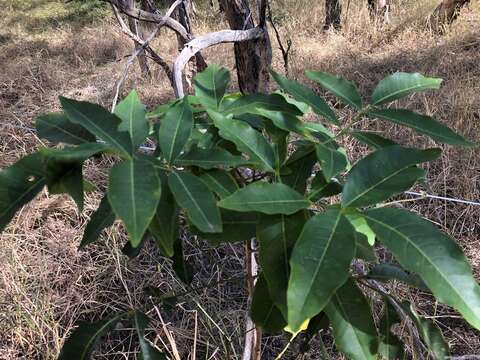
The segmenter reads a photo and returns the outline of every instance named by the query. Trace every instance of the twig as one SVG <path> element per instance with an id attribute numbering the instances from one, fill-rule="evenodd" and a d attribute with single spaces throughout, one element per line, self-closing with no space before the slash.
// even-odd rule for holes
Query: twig
<path id="1" fill-rule="evenodd" d="M 267 7 L 268 13 L 268 19 L 275 33 L 276 39 L 277 41 L 282 54 L 282 56 L 284 63 L 284 67 L 287 78 L 289 74 L 289 53 L 291 49 L 292 44 L 292 40 L 291 39 L 287 39 L 287 48 L 284 47 L 280 34 L 273 20 L 271 8 L 270 4 L 268 3 Z"/>

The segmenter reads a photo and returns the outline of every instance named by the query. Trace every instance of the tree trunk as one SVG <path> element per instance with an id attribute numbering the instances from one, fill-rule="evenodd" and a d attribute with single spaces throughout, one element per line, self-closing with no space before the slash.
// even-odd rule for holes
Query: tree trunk
<path id="1" fill-rule="evenodd" d="M 368 0 L 368 7 L 370 15 L 373 19 L 375 19 L 381 15 L 384 19 L 384 23 L 390 23 L 390 0 Z"/>
<path id="2" fill-rule="evenodd" d="M 332 25 L 337 30 L 341 28 L 341 16 L 342 8 L 339 0 L 326 0 L 325 3 L 325 13 L 326 11 L 324 30 L 328 30 Z"/>
<path id="3" fill-rule="evenodd" d="M 151 77 L 151 73 L 148 64 L 146 55 L 143 49 L 137 56 L 138 61 L 141 71 L 142 76 L 149 78 Z M 143 39 L 143 36 L 139 30 L 138 22 L 135 18 L 128 17 L 128 24 L 130 29 L 133 33 Z M 135 8 L 135 0 L 129 0 L 129 7 Z M 135 48 L 137 49 L 142 46 L 138 42 L 134 41 Z"/>
<path id="4" fill-rule="evenodd" d="M 443 33 L 448 25 L 452 24 L 459 14 L 462 7 L 470 2 L 470 0 L 443 0 L 437 7 L 434 11 L 430 18 L 430 23 L 433 31 L 439 33 Z"/>
<path id="5" fill-rule="evenodd" d="M 269 69 L 271 64 L 272 52 L 268 32 L 265 32 L 265 36 L 259 39 L 234 43 L 234 50 L 239 88 L 242 93 L 247 94 L 269 91 Z M 223 9 L 231 29 L 234 30 L 247 30 L 255 27 L 253 16 L 246 0 L 221 0 L 220 3 Z M 266 27 L 265 16 L 264 11 L 260 11 L 260 22 L 259 26 Z"/>

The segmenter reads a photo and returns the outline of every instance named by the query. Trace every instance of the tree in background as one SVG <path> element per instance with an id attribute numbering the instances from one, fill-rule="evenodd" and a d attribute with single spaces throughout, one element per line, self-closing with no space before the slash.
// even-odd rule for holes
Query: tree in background
<path id="1" fill-rule="evenodd" d="M 455 21 L 463 7 L 471 1 L 469 0 L 443 0 L 436 8 L 430 18 L 430 22 L 431 26 L 434 31 L 439 33 L 443 33 L 448 25 L 450 25 Z"/>

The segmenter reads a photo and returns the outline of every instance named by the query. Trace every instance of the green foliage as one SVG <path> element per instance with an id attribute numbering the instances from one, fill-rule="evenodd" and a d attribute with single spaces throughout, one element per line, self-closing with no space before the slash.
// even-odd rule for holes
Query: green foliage
<path id="1" fill-rule="evenodd" d="M 432 118 L 403 109 L 385 109 L 383 105 L 416 92 L 438 88 L 440 81 L 417 74 L 396 73 L 379 82 L 367 106 L 353 83 L 335 76 L 319 72 L 306 72 L 307 76 L 357 113 L 342 123 L 325 99 L 309 88 L 276 73 L 272 75 L 284 92 L 256 95 L 226 94 L 230 77 L 227 70 L 211 65 L 194 80 L 195 94 L 161 105 L 149 113 L 135 92 L 130 93 L 111 113 L 95 104 L 60 98 L 64 112 L 40 116 L 37 120 L 38 136 L 61 146 L 41 149 L 0 172 L 0 230 L 4 229 L 18 211 L 47 185 L 49 193 L 69 193 L 82 211 L 85 187 L 81 168 L 87 159 L 100 156 L 111 157 L 114 163 L 109 172 L 108 186 L 97 210 L 91 214 L 80 246 L 84 247 L 96 241 L 103 230 L 120 218 L 130 237 L 124 253 L 135 256 L 151 234 L 162 254 L 172 259 L 172 267 L 183 282 L 191 283 L 195 269 L 184 258 L 180 225 L 214 245 L 224 242 L 243 242 L 256 236 L 260 245 L 259 259 L 262 271 L 255 286 L 251 308 L 252 319 L 267 332 L 276 333 L 285 330 L 295 335 L 304 330 L 309 340 L 320 327 L 326 329 L 328 317 L 338 349 L 351 359 L 402 358 L 406 347 L 391 331 L 402 315 L 410 317 L 428 350 L 439 359 L 447 357 L 448 349 L 438 328 L 417 313 L 411 305 L 399 302 L 379 290 L 385 299 L 383 316 L 377 327 L 372 319 L 370 302 L 363 290 L 365 285 L 394 280 L 431 292 L 438 301 L 454 308 L 475 328 L 480 329 L 480 287 L 474 280 L 470 266 L 455 241 L 416 214 L 389 206 L 391 198 L 424 181 L 425 171 L 417 165 L 438 159 L 441 149 L 419 149 L 403 147 L 380 135 L 359 130 L 358 124 L 373 118 L 408 127 L 440 143 L 469 146 L 473 144 Z M 145 338 L 145 329 L 149 321 L 144 314 L 133 310 L 93 324 L 79 326 L 66 341 L 59 359 L 89 358 L 98 340 L 122 318 L 130 318 L 139 339 L 140 350 L 144 359 L 165 358 Z M 350 167 L 349 154 L 336 141 L 349 135 L 372 149 L 370 153 Z M 374 244 L 385 246 L 399 264 L 378 263 Z M 156 151 L 146 154 L 141 146 L 147 137 L 156 142 Z M 361 258 L 368 270 L 366 274 L 358 274 L 351 264 Z M 319 122 L 306 122 L 303 117 L 311 109 Z M 340 194 L 335 205 L 328 198 Z"/>

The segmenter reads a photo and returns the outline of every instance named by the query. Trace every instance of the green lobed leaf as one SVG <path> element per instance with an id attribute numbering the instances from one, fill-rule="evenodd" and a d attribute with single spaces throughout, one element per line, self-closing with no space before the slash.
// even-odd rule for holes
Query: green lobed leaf
<path id="1" fill-rule="evenodd" d="M 433 149 L 421 150 L 401 147 L 396 145 L 379 149 L 356 163 L 348 174 L 347 179 L 342 192 L 342 206 L 347 207 L 358 207 L 372 205 L 378 203 L 404 191 L 409 189 L 413 184 L 424 176 L 424 170 L 415 167 L 414 165 L 420 163 L 434 160 L 439 157 L 441 153 L 440 149 Z"/>
<path id="2" fill-rule="evenodd" d="M 107 195 L 104 195 L 96 211 L 91 215 L 90 220 L 87 225 L 84 231 L 83 237 L 79 247 L 82 248 L 91 243 L 95 242 L 98 238 L 104 229 L 113 225 L 115 219 L 115 215 L 108 200 Z"/>
<path id="3" fill-rule="evenodd" d="M 167 360 L 166 356 L 151 345 L 145 338 L 145 328 L 150 324 L 150 319 L 143 313 L 139 311 L 135 311 L 133 315 L 134 323 L 135 328 L 139 339 L 141 353 L 142 355 L 142 360 Z"/>
<path id="4" fill-rule="evenodd" d="M 207 108 L 218 110 L 222 101 L 224 95 L 230 81 L 230 76 L 229 71 L 224 68 L 212 64 L 200 73 L 195 76 L 193 83 L 195 94 L 201 104 Z"/>
<path id="5" fill-rule="evenodd" d="M 330 183 L 330 180 L 341 172 L 346 169 L 349 163 L 345 153 L 341 151 L 333 149 L 330 147 L 320 143 L 316 145 L 316 154 L 319 161 L 321 165 L 322 171 L 326 181 Z"/>
<path id="6" fill-rule="evenodd" d="M 434 323 L 424 318 L 419 316 L 412 304 L 406 301 L 401 304 L 402 308 L 405 312 L 413 321 L 419 331 L 420 335 L 427 346 L 428 350 L 434 355 L 436 360 L 444 360 L 448 358 L 449 353 L 449 349 L 447 343 L 446 343 L 440 330 Z"/>
<path id="7" fill-rule="evenodd" d="M 331 207 L 325 212 L 317 214 L 306 223 L 293 249 L 290 259 L 290 266 L 291 270 L 287 293 L 288 315 L 288 323 L 291 330 L 295 332 L 299 329 L 304 321 L 311 318 L 323 310 L 336 290 L 348 279 L 350 262 L 355 255 L 355 249 L 354 230 L 338 208 Z"/>
<path id="8" fill-rule="evenodd" d="M 136 158 L 124 161 L 113 166 L 110 171 L 109 177 L 108 198 L 114 212 L 123 222 L 129 235 L 129 239 L 133 247 L 137 247 L 140 243 L 142 238 L 155 214 L 161 195 L 161 183 L 156 170 L 153 164 L 141 159 Z"/>
<path id="9" fill-rule="evenodd" d="M 438 300 L 456 309 L 475 328 L 480 329 L 480 287 L 474 279 L 470 265 L 459 247 L 455 241 L 437 229 L 433 224 L 411 212 L 402 209 L 386 208 L 380 208 L 367 211 L 365 216 L 370 226 L 375 232 L 379 241 L 389 249 L 403 268 L 419 275 Z"/>
<path id="10" fill-rule="evenodd" d="M 221 137 L 234 143 L 239 151 L 243 152 L 249 156 L 251 162 L 255 162 L 258 166 L 266 171 L 274 172 L 275 162 L 275 158 L 273 150 L 271 146 L 259 132 L 255 130 L 243 121 L 236 120 L 226 117 L 219 113 L 209 110 L 207 110 L 208 115 L 213 119 L 215 125 L 218 129 Z"/>
<path id="11" fill-rule="evenodd" d="M 332 109 L 329 106 L 324 99 L 320 97 L 316 94 L 309 88 L 295 81 L 290 80 L 283 76 L 273 71 L 271 71 L 273 77 L 283 90 L 290 94 L 296 99 L 301 101 L 311 106 L 311 107 L 316 114 L 322 116 L 334 124 L 339 126 L 339 121 Z"/>
<path id="12" fill-rule="evenodd" d="M 263 275 L 266 279 L 271 297 L 276 306 L 280 309 L 285 318 L 287 317 L 287 291 L 290 272 L 289 260 L 292 249 L 296 242 L 302 230 L 305 223 L 308 219 L 308 215 L 306 211 L 301 211 L 289 216 L 284 215 L 266 216 L 261 216 L 257 228 L 257 239 L 260 243 L 259 262 L 263 271 Z"/>
<path id="13" fill-rule="evenodd" d="M 355 360 L 377 360 L 378 343 L 377 334 L 375 325 L 368 302 L 361 291 L 355 284 L 353 280 L 349 278 L 342 287 L 340 287 L 325 308 L 325 311 L 330 321 L 336 346 L 342 352 L 350 359 Z"/>
<path id="14" fill-rule="evenodd" d="M 344 79 L 340 77 L 329 74 L 323 72 L 311 71 L 306 71 L 305 73 L 308 78 L 318 83 L 325 89 L 333 94 L 342 100 L 347 104 L 351 105 L 353 108 L 358 110 L 362 108 L 362 101 L 359 93 L 357 89 L 353 83 Z"/>
<path id="15" fill-rule="evenodd" d="M 286 322 L 280 311 L 274 303 L 268 289 L 267 283 L 262 273 L 258 277 L 253 294 L 251 308 L 251 318 L 255 324 L 268 334 L 280 333 L 285 326 Z"/>
<path id="16" fill-rule="evenodd" d="M 148 229 L 154 238 L 157 245 L 165 257 L 172 257 L 174 254 L 174 245 L 178 238 L 179 228 L 179 208 L 168 185 L 168 179 L 166 173 L 162 171 L 158 171 L 158 175 L 161 181 L 161 195 L 155 214 L 150 223 Z"/>
<path id="17" fill-rule="evenodd" d="M 439 89 L 443 79 L 435 78 L 429 78 L 417 73 L 410 73 L 398 72 L 389 76 L 388 76 L 379 82 L 372 95 L 372 98 L 370 102 L 373 105 L 379 105 L 399 99 L 415 92 L 425 91 L 431 89 Z"/>
<path id="18" fill-rule="evenodd" d="M 129 93 L 129 95 L 116 105 L 113 113 L 118 116 L 121 120 L 118 130 L 128 132 L 130 136 L 132 144 L 132 154 L 138 146 L 142 144 L 148 135 L 150 129 L 149 124 L 146 118 L 146 107 L 142 103 L 136 91 L 134 90 Z"/>
<path id="19" fill-rule="evenodd" d="M 182 101 L 177 103 L 168 110 L 162 119 L 159 131 L 159 136 L 158 140 L 163 156 L 169 163 L 173 163 L 183 150 L 191 134 L 194 122 L 192 113 L 185 99 Z"/>
<path id="20" fill-rule="evenodd" d="M 183 208 L 194 225 L 201 231 L 207 233 L 217 233 L 222 232 L 222 223 L 219 209 L 218 208 L 214 196 L 207 186 L 199 178 L 192 174 L 187 172 L 181 172 L 175 171 L 169 175 L 168 180 L 170 188 L 179 206 Z"/>
<path id="21" fill-rule="evenodd" d="M 68 118 L 72 123 L 77 124 L 83 127 L 98 138 L 106 143 L 118 151 L 125 156 L 130 157 L 132 148 L 132 143 L 128 133 L 118 129 L 121 121 L 117 116 L 109 112 L 100 106 L 96 104 L 60 97 L 60 101 L 65 112 Z"/>
<path id="22" fill-rule="evenodd" d="M 223 199 L 218 203 L 219 207 L 236 211 L 245 212 L 255 211 L 270 215 L 277 214 L 281 214 L 290 215 L 300 210 L 308 208 L 311 204 L 308 200 L 304 198 L 301 194 L 284 184 L 278 183 L 256 182 L 238 190 L 230 196 Z"/>
<path id="23" fill-rule="evenodd" d="M 83 127 L 77 124 L 72 123 L 64 113 L 49 113 L 39 116 L 36 120 L 36 131 L 38 136 L 56 144 L 61 143 L 76 145 L 88 142 L 96 142 L 96 137 Z"/>
<path id="24" fill-rule="evenodd" d="M 427 136 L 440 143 L 470 147 L 475 145 L 475 144 L 467 140 L 446 126 L 429 116 L 419 114 L 409 110 L 403 109 L 382 109 L 384 110 L 379 110 L 368 112 L 367 116 L 374 118 L 378 118 L 397 124 L 408 127 L 419 133 Z"/>
<path id="25" fill-rule="evenodd" d="M 232 174 L 226 171 L 218 169 L 202 173 L 199 177 L 207 186 L 210 190 L 216 194 L 220 199 L 227 197 L 239 189 L 239 185 Z"/>
<path id="26" fill-rule="evenodd" d="M 82 360 L 86 360 L 90 359 L 93 351 L 100 338 L 110 330 L 127 314 L 122 313 L 111 318 L 101 320 L 95 323 L 90 324 L 86 323 L 80 325 L 72 332 L 65 342 L 61 350 L 58 360 L 70 360 L 75 359 Z"/>
<path id="27" fill-rule="evenodd" d="M 3 231 L 6 226 L 12 219 L 17 211 L 24 205 L 33 199 L 42 189 L 46 183 L 46 177 L 44 161 L 44 157 L 39 153 L 34 153 L 24 157 L 11 166 L 0 171 L 0 231 Z"/>
<path id="28" fill-rule="evenodd" d="M 324 175 L 322 171 L 318 171 L 315 176 L 312 182 L 309 194 L 308 195 L 308 199 L 315 202 L 323 198 L 333 196 L 338 194 L 342 192 L 343 186 L 334 178 L 329 182 L 326 181 Z"/>
<path id="29" fill-rule="evenodd" d="M 429 291 L 428 288 L 423 281 L 419 276 L 415 274 L 411 274 L 407 272 L 401 268 L 393 264 L 385 263 L 375 265 L 368 273 L 368 278 L 384 282 L 392 280 L 397 280 L 402 282 L 406 284 L 420 289 L 425 291 Z"/>
<path id="30" fill-rule="evenodd" d="M 183 154 L 175 160 L 175 165 L 180 166 L 196 166 L 208 170 L 217 167 L 237 167 L 248 163 L 245 159 L 240 156 L 233 155 L 226 150 L 218 147 L 215 148 L 203 149 L 196 146 L 193 146 L 188 153 Z"/>
<path id="31" fill-rule="evenodd" d="M 399 338 L 391 331 L 393 326 L 401 323 L 401 321 L 396 310 L 390 303 L 387 298 L 384 299 L 385 307 L 382 318 L 380 319 L 379 330 L 379 345 L 378 352 L 385 360 L 397 360 L 404 359 L 404 348 L 405 346 Z"/>
<path id="32" fill-rule="evenodd" d="M 397 144 L 393 141 L 385 138 L 377 134 L 370 132 L 355 131 L 350 133 L 353 137 L 362 143 L 368 145 L 371 149 L 376 150 L 385 147 L 395 145 Z"/>

